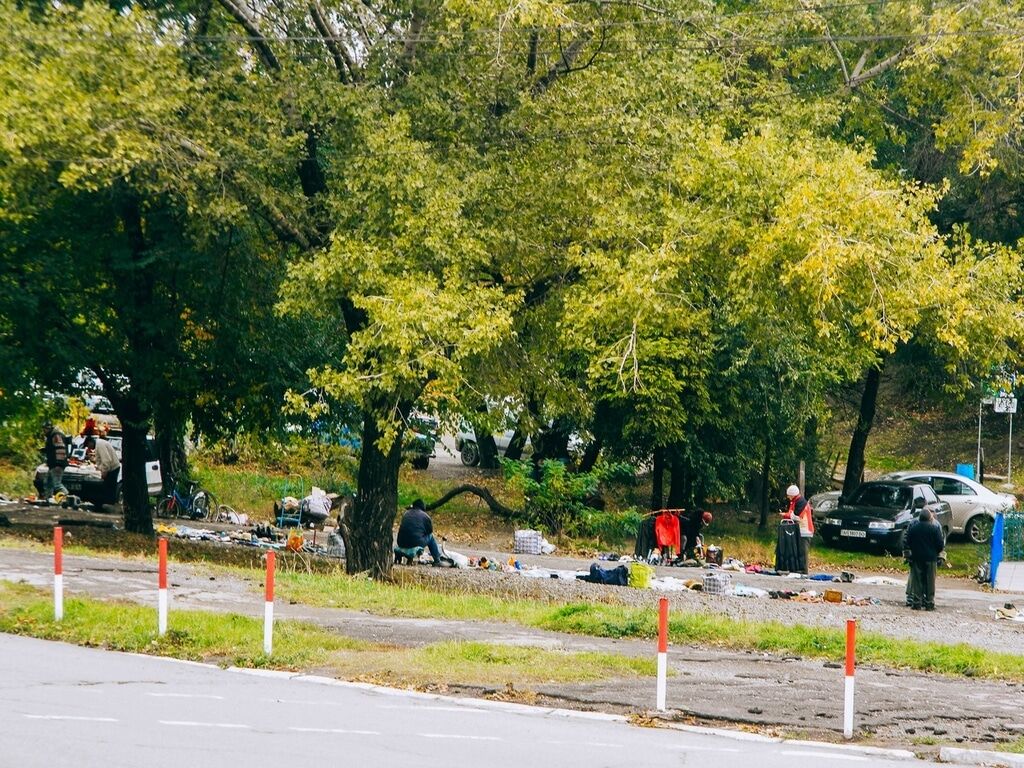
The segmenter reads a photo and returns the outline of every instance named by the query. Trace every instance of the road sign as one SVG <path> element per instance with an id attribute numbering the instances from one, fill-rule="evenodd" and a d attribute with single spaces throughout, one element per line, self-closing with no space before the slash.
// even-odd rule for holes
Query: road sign
<path id="1" fill-rule="evenodd" d="M 1015 414 L 1017 411 L 1017 398 L 1012 396 L 1001 396 L 993 399 L 993 410 L 997 413 L 1002 413 Z"/>

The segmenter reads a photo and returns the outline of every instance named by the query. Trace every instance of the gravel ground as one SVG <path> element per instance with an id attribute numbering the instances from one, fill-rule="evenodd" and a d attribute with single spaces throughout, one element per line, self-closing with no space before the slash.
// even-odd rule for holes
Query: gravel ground
<path id="1" fill-rule="evenodd" d="M 898 638 L 976 645 L 990 650 L 1012 653 L 1024 653 L 1024 624 L 995 620 L 989 606 L 1012 602 L 1024 608 L 1024 595 L 993 594 L 968 581 L 943 579 L 937 590 L 937 611 L 919 612 L 905 608 L 904 586 L 825 583 L 778 577 L 733 573 L 733 582 L 769 590 L 799 591 L 804 587 L 821 592 L 824 588 L 836 588 L 851 596 L 877 598 L 882 604 L 857 607 L 843 604 L 803 603 L 776 599 L 710 595 L 692 591 L 664 593 L 673 609 L 729 616 L 736 619 L 841 628 L 847 619 L 858 618 L 860 629 Z M 455 591 L 478 592 L 555 601 L 603 602 L 642 607 L 656 607 L 661 591 L 608 586 L 567 579 L 538 578 L 472 569 L 435 569 L 423 566 L 399 566 L 396 572 Z M 521 565 L 570 570 L 588 569 L 590 561 L 559 557 L 517 556 Z M 706 571 L 694 568 L 657 568 L 658 577 L 699 578 Z M 483 554 L 504 562 L 509 554 L 473 551 L 474 557 Z M 615 564 L 601 562 L 604 568 Z"/>
<path id="2" fill-rule="evenodd" d="M 858 619 L 861 629 L 893 637 L 974 645 L 991 650 L 1013 653 L 1024 653 L 1024 623 L 996 621 L 990 607 L 1012 602 L 1024 609 L 1024 594 L 994 594 L 972 581 L 957 579 L 939 579 L 936 612 L 914 612 L 904 606 L 904 586 L 896 585 L 836 584 L 740 573 L 732 573 L 733 582 L 773 591 L 836 588 L 851 596 L 875 598 L 882 604 L 859 607 L 826 603 L 798 603 L 782 600 L 709 595 L 693 591 L 665 593 L 674 609 L 723 615 L 738 619 L 841 628 L 848 617 Z M 661 592 L 592 584 L 569 579 L 533 578 L 481 570 L 435 569 L 423 566 L 396 566 L 399 577 L 434 583 L 440 588 L 458 592 L 477 592 L 561 602 L 604 602 L 635 606 L 656 606 Z M 69 517 L 109 523 L 114 515 L 6 505 L 0 507 L 13 521 L 43 523 Z M 539 567 L 565 571 L 588 570 L 591 560 L 558 556 L 515 556 L 524 567 Z M 703 569 L 657 567 L 657 576 L 685 579 L 702 577 Z M 465 555 L 486 556 L 498 562 L 507 562 L 510 553 L 458 545 Z M 601 567 L 614 567 L 615 563 L 601 562 Z"/>

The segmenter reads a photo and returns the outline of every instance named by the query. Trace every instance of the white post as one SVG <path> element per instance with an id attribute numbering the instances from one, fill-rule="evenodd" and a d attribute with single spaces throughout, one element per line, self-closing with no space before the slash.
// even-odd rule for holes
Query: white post
<path id="1" fill-rule="evenodd" d="M 1007 485 L 1012 485 L 1012 447 L 1013 425 L 1013 411 L 1009 415 L 1009 427 L 1008 448 Z"/>
<path id="2" fill-rule="evenodd" d="M 847 620 L 846 649 L 843 731 L 844 738 L 853 739 L 854 699 L 855 643 L 856 620 Z"/>
<path id="3" fill-rule="evenodd" d="M 981 482 L 981 451 L 982 429 L 982 420 L 983 398 L 979 400 L 978 427 L 977 452 L 975 470 L 973 479 L 978 482 Z"/>

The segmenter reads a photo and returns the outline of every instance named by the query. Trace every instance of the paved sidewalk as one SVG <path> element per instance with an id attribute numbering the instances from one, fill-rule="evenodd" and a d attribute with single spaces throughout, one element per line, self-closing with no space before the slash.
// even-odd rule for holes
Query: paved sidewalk
<path id="1" fill-rule="evenodd" d="M 795 730 L 840 732 L 844 672 L 836 665 L 805 659 L 695 647 L 671 647 L 668 704 L 675 714 L 710 722 L 746 723 Z M 1024 733 L 1024 685 L 1001 683 L 863 667 L 858 670 L 857 724 L 880 742 L 905 746 L 917 740 L 985 744 Z M 310 621 L 351 637 L 408 646 L 455 639 L 534 646 L 572 651 L 597 650 L 640 656 L 654 656 L 654 643 L 577 636 L 496 623 L 380 617 L 358 612 L 278 603 L 278 617 Z M 156 564 L 118 559 L 64 556 L 64 582 L 69 593 L 127 600 L 156 606 Z M 171 563 L 171 608 L 187 608 L 263 616 L 262 593 L 257 582 L 231 577 L 211 576 L 196 565 Z M 596 683 L 534 686 L 546 703 L 613 712 L 633 712 L 654 708 L 653 680 L 609 680 Z M 0 548 L 0 580 L 25 582 L 45 588 L 52 586 L 52 555 Z M 487 689 L 467 687 L 465 693 L 488 693 Z"/>

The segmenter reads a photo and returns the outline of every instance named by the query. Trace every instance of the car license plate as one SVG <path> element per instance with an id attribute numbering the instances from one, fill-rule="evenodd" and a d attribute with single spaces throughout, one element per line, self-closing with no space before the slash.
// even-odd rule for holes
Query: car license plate
<path id="1" fill-rule="evenodd" d="M 860 538 L 866 538 L 866 531 L 845 529 L 841 529 L 840 535 L 845 537 Z"/>
<path id="2" fill-rule="evenodd" d="M 67 481 L 63 483 L 69 491 L 80 491 L 82 487 L 81 481 Z"/>

